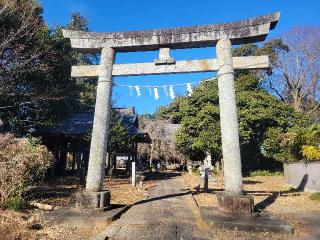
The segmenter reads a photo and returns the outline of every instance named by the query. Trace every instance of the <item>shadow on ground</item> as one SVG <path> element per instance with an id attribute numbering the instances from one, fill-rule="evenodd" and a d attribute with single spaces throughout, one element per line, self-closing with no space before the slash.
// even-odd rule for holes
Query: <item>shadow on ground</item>
<path id="1" fill-rule="evenodd" d="M 79 178 L 74 176 L 59 176 L 49 180 L 38 186 L 29 190 L 27 193 L 26 198 L 29 202 L 31 200 L 40 201 L 44 201 L 48 203 L 53 203 L 57 200 L 62 199 L 66 200 L 64 205 L 74 202 L 74 196 L 81 186 L 79 184 Z"/>
<path id="2" fill-rule="evenodd" d="M 171 172 L 167 171 L 169 172 L 147 172 L 145 175 L 145 180 L 164 180 L 179 177 L 177 176 L 181 176 L 181 173 L 179 172 Z"/>
<path id="3" fill-rule="evenodd" d="M 262 183 L 261 181 L 257 181 L 247 180 L 243 180 L 243 184 L 248 184 L 252 185 Z"/>
<path id="4" fill-rule="evenodd" d="M 178 193 L 174 194 L 170 194 L 157 197 L 153 198 L 146 199 L 136 202 L 138 203 L 132 204 L 134 205 L 138 205 L 150 202 L 155 201 L 166 199 L 173 198 L 175 197 L 187 195 L 191 193 L 191 191 L 187 191 L 187 192 Z"/>

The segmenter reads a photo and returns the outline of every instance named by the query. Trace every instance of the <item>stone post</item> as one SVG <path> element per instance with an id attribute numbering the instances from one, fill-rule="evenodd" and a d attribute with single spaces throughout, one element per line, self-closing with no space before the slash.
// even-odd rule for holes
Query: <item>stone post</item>
<path id="1" fill-rule="evenodd" d="M 101 58 L 98 83 L 93 127 L 92 134 L 87 178 L 85 191 L 77 196 L 77 206 L 81 208 L 104 208 L 110 203 L 110 192 L 101 192 L 105 173 L 105 162 L 107 150 L 107 144 L 111 109 L 112 91 L 113 84 L 112 79 L 112 73 L 115 56 L 115 51 L 111 48 L 103 48 L 101 54 Z"/>
<path id="2" fill-rule="evenodd" d="M 131 178 L 132 183 L 132 187 L 135 188 L 136 186 L 136 164 L 135 160 L 132 160 L 132 180 Z"/>
<path id="3" fill-rule="evenodd" d="M 238 125 L 234 79 L 234 73 L 232 55 L 232 49 L 231 40 L 224 38 L 219 40 L 216 46 L 217 57 L 219 69 L 218 74 L 219 100 L 220 110 L 220 123 L 221 127 L 222 149 L 224 165 L 224 177 L 225 191 L 227 195 L 242 195 L 242 175 L 240 151 L 239 140 Z"/>
<path id="4" fill-rule="evenodd" d="M 208 192 L 208 186 L 209 172 L 209 168 L 207 167 L 205 167 L 204 182 L 204 192 Z"/>

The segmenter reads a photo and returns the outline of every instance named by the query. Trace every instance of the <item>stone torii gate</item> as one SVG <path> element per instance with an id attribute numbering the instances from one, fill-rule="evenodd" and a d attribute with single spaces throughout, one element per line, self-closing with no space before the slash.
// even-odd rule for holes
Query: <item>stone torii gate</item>
<path id="1" fill-rule="evenodd" d="M 237 113 L 234 83 L 234 69 L 263 69 L 269 66 L 268 56 L 232 57 L 232 45 L 260 42 L 265 39 L 270 30 L 274 29 L 280 17 L 280 12 L 231 23 L 198 26 L 156 30 L 100 33 L 63 30 L 64 37 L 70 39 L 73 48 L 83 52 L 101 53 L 100 65 L 72 66 L 72 77 L 98 77 L 98 83 L 88 171 L 86 189 L 77 197 L 77 206 L 83 208 L 105 208 L 110 202 L 110 193 L 102 191 L 109 125 L 113 80 L 113 76 L 129 76 L 159 74 L 207 72 L 218 71 L 218 79 L 220 112 L 222 147 L 224 163 L 224 174 L 225 194 L 218 199 L 222 210 L 227 210 L 224 205 L 236 205 L 231 211 L 238 211 L 239 205 L 246 205 L 247 200 L 242 195 L 242 176 L 239 141 Z M 170 49 L 176 49 L 210 47 L 216 46 L 217 59 L 209 59 L 185 61 L 176 61 L 170 57 Z M 121 64 L 114 64 L 116 52 L 148 51 L 146 50 L 159 50 L 159 59 L 149 63 Z M 252 210 L 253 201 L 249 200 L 249 204 Z"/>

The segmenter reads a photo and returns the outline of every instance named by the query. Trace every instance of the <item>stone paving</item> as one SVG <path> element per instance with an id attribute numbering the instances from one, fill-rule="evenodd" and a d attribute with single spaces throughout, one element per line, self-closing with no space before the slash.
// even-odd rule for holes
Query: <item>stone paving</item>
<path id="1" fill-rule="evenodd" d="M 108 226 L 106 230 L 107 239 L 115 239 L 119 240 L 126 239 L 151 239 L 155 240 L 160 239 L 179 239 L 183 240 L 192 239 L 204 239 L 205 233 L 201 224 L 200 215 L 197 207 L 191 195 L 186 188 L 182 179 L 177 173 L 167 173 L 166 178 L 163 180 L 159 181 L 156 187 L 149 191 L 149 195 L 145 200 L 140 203 L 135 205 L 124 214 L 122 215 L 120 219 Z"/>

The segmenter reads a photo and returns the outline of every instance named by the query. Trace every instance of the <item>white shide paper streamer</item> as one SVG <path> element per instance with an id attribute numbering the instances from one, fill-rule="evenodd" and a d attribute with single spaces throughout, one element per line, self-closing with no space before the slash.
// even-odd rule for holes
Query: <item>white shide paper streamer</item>
<path id="1" fill-rule="evenodd" d="M 154 88 L 154 94 L 155 100 L 158 100 L 159 99 L 159 95 L 158 88 Z"/>
<path id="2" fill-rule="evenodd" d="M 140 87 L 139 86 L 135 86 L 135 89 L 137 93 L 137 97 L 140 97 L 141 95 Z"/>
<path id="3" fill-rule="evenodd" d="M 174 99 L 175 97 L 173 87 L 171 84 L 169 90 L 171 99 Z"/>

